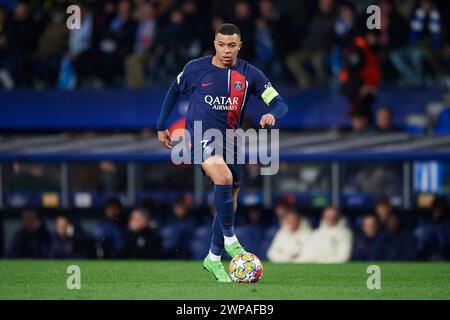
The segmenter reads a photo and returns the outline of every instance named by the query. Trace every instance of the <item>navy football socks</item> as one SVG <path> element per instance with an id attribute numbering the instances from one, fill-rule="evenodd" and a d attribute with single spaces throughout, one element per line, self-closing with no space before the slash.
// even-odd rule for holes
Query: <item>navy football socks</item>
<path id="1" fill-rule="evenodd" d="M 234 202 L 232 194 L 232 185 L 215 185 L 214 187 L 213 202 L 216 209 L 216 214 L 213 221 L 213 234 L 211 244 L 211 252 L 215 255 L 221 255 L 224 244 L 224 236 L 228 237 L 232 237 L 235 235 L 234 230 L 235 215 L 234 208 Z"/>

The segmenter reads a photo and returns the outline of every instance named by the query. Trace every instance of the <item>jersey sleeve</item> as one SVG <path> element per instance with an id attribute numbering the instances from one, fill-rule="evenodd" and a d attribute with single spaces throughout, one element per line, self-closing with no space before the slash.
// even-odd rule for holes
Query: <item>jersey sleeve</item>
<path id="1" fill-rule="evenodd" d="M 189 92 L 193 90 L 195 86 L 194 75 L 195 77 L 195 60 L 192 60 L 186 64 L 182 71 L 178 74 L 176 78 L 176 82 L 178 85 L 180 93 L 184 94 Z"/>
<path id="2" fill-rule="evenodd" d="M 272 100 L 279 95 L 277 91 L 273 87 L 269 79 L 265 75 L 262 71 L 252 66 L 251 65 L 252 81 L 252 93 L 262 99 L 266 105 L 269 105 Z"/>

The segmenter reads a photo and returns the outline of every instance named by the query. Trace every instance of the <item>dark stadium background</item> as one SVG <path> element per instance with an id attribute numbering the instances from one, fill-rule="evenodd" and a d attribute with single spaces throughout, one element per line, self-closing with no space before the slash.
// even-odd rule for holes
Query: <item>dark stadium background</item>
<path id="1" fill-rule="evenodd" d="M 290 106 L 290 113 L 277 124 L 281 132 L 280 172 L 274 176 L 260 176 L 258 165 L 248 165 L 240 196 L 236 232 L 245 247 L 264 259 L 279 225 L 276 213 L 292 206 L 317 229 L 324 208 L 331 205 L 338 207 L 353 235 L 354 259 L 399 260 L 445 260 L 450 258 L 450 35 L 448 21 L 450 11 L 447 1 L 386 0 L 382 1 L 285 0 L 223 1 L 163 0 L 105 1 L 0 0 L 0 256 L 13 258 L 135 258 L 202 259 L 208 250 L 210 237 L 209 181 L 190 166 L 170 164 L 169 153 L 159 146 L 154 128 L 167 87 L 190 59 L 211 53 L 215 28 L 225 21 L 240 26 L 244 45 L 240 56 L 263 70 Z M 66 7 L 71 4 L 80 4 L 88 26 L 79 39 L 66 28 Z M 148 229 L 131 232 L 128 225 L 129 212 L 141 207 L 151 214 Z M 368 15 L 365 11 L 370 4 L 381 5 L 382 29 L 369 34 L 365 25 Z M 265 107 L 258 99 L 252 98 L 243 127 L 255 127 Z M 173 112 L 170 123 L 174 129 L 182 124 L 188 101 L 186 97 Z M 381 224 L 370 237 L 362 231 L 366 215 L 378 215 Z M 433 19 L 420 20 L 416 9 L 432 4 Z M 399 225 L 391 228 L 384 223 L 391 214 L 399 218 Z M 366 41 L 371 35 L 379 40 L 369 49 Z M 140 236 L 152 245 L 143 248 L 139 243 Z M 129 17 L 125 23 L 116 18 L 119 13 Z M 61 226 L 58 233 L 54 225 L 57 219 Z"/>

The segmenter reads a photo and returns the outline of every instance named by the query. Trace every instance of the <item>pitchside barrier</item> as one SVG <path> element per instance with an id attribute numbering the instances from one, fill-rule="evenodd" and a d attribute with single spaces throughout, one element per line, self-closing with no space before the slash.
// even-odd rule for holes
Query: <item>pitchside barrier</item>
<path id="1" fill-rule="evenodd" d="M 118 195 L 128 207 L 135 206 L 148 195 L 162 201 L 171 202 L 180 194 L 192 192 L 196 204 L 204 204 L 208 199 L 210 188 L 207 179 L 203 177 L 200 171 L 189 165 L 177 166 L 171 163 L 170 151 L 162 148 L 156 137 L 131 134 L 47 134 L 28 136 L 9 135 L 0 140 L 0 208 L 17 208 L 29 206 L 90 208 L 103 206 L 106 199 L 112 195 Z M 279 143 L 280 168 L 277 174 L 262 176 L 247 168 L 240 199 L 245 204 L 262 204 L 269 208 L 275 199 L 282 194 L 291 194 L 300 199 L 303 204 L 317 207 L 331 204 L 347 207 L 371 207 L 380 196 L 388 196 L 395 206 L 407 209 L 420 205 L 418 197 L 428 194 L 450 195 L 450 136 L 418 136 L 405 133 L 362 135 L 341 134 L 331 131 L 318 134 L 296 133 L 281 133 Z M 96 166 L 102 161 L 116 163 L 119 169 L 112 177 L 121 176 L 120 186 L 115 188 L 101 187 L 90 190 L 88 186 L 81 190 L 74 182 L 80 175 L 76 169 L 79 165 Z M 15 188 L 20 165 L 24 166 L 38 164 L 52 168 L 55 183 L 48 191 L 38 187 L 34 189 Z M 150 176 L 149 180 L 142 182 L 144 176 Z"/>

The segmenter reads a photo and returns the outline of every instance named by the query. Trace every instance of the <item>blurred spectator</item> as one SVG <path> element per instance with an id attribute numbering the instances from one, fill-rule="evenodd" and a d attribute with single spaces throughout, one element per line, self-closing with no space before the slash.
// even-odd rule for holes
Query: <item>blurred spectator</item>
<path id="1" fill-rule="evenodd" d="M 384 259 L 385 255 L 385 251 L 384 253 L 386 242 L 385 237 L 380 231 L 379 223 L 375 215 L 368 215 L 364 217 L 362 224 L 362 230 L 356 234 L 353 246 L 352 260 L 365 260 L 369 261 L 380 260 Z"/>
<path id="2" fill-rule="evenodd" d="M 416 0 L 394 0 L 392 1 L 393 6 L 401 17 L 405 20 L 405 19 L 408 20 L 414 12 L 417 2 Z M 380 6 L 382 9 L 381 4 L 381 0 L 380 2 Z"/>
<path id="3" fill-rule="evenodd" d="M 152 217 L 149 221 L 149 227 L 153 229 L 158 229 L 162 223 L 163 217 L 162 209 L 158 206 L 154 198 L 148 196 L 142 199 L 140 206 L 142 208 Z"/>
<path id="4" fill-rule="evenodd" d="M 107 203 L 104 211 L 105 215 L 102 222 L 93 228 L 92 235 L 96 243 L 96 256 L 99 258 L 115 258 L 121 252 L 123 245 L 124 224 L 126 224 L 126 220 L 123 216 L 122 205 L 118 199 L 112 198 Z"/>
<path id="5" fill-rule="evenodd" d="M 301 49 L 294 52 L 287 56 L 286 63 L 289 69 L 296 79 L 297 83 L 300 88 L 309 88 L 312 83 L 310 75 L 305 65 L 307 63 L 311 64 L 315 75 L 315 84 L 320 84 L 324 83 L 326 74 L 325 61 L 333 35 L 333 30 L 335 21 L 334 8 L 334 0 L 320 0 L 318 6 L 320 11 L 310 20 L 306 33 L 302 34 L 304 38 Z"/>
<path id="6" fill-rule="evenodd" d="M 401 76 L 404 84 L 421 85 L 424 78 L 424 58 L 427 50 L 435 50 L 440 48 L 442 44 L 441 33 L 441 15 L 438 8 L 432 0 L 420 0 L 419 6 L 414 12 L 410 25 L 409 40 L 409 46 L 403 50 L 393 53 L 391 57 L 392 62 Z M 434 58 L 432 54 L 429 58 Z M 435 64 L 434 60 L 431 64 Z"/>
<path id="7" fill-rule="evenodd" d="M 72 67 L 75 71 L 76 75 L 71 75 L 71 79 L 67 80 L 67 84 L 65 88 L 73 89 L 73 86 L 80 85 L 99 70 L 96 67 L 96 53 L 94 45 L 94 40 L 96 36 L 95 31 L 94 14 L 87 3 L 80 3 L 81 22 L 80 29 L 73 29 L 69 31 L 68 48 L 68 60 L 62 60 L 61 73 L 70 73 Z M 62 81 L 63 74 L 60 74 L 60 81 Z M 63 68 L 67 62 L 67 70 Z"/>
<path id="8" fill-rule="evenodd" d="M 354 6 L 351 2 L 347 2 L 343 1 L 339 6 L 338 10 L 338 14 L 334 24 L 334 42 L 338 47 L 343 48 L 351 44 L 351 43 L 357 34 L 358 28 L 358 23 Z"/>
<path id="9" fill-rule="evenodd" d="M 8 26 L 7 31 L 8 46 L 10 47 L 13 59 L 12 61 L 11 72 L 14 79 L 15 86 L 20 88 L 32 85 L 31 81 L 33 72 L 32 68 L 31 53 L 35 50 L 38 33 L 38 29 L 36 24 L 31 17 L 28 4 L 25 2 L 18 2 L 14 10 L 13 16 Z"/>
<path id="10" fill-rule="evenodd" d="M 366 114 L 369 118 L 369 124 L 372 124 L 372 105 L 376 98 L 379 85 L 381 81 L 381 73 L 378 50 L 378 32 L 375 30 L 366 30 L 363 36 L 357 36 L 351 45 L 345 48 L 343 55 L 343 67 L 340 73 L 341 90 L 348 100 L 350 104 L 351 110 L 362 114 Z"/>
<path id="11" fill-rule="evenodd" d="M 267 253 L 269 260 L 273 262 L 294 262 L 301 257 L 311 234 L 311 229 L 307 220 L 300 216 L 296 210 L 292 209 L 288 209 L 284 217 L 281 227 L 276 234 Z"/>
<path id="12" fill-rule="evenodd" d="M 284 73 L 285 62 L 300 87 L 304 88 L 325 82 L 329 62 L 333 75 L 337 76 L 343 62 L 343 52 L 360 26 L 365 29 L 366 9 L 374 1 L 332 0 L 308 1 L 239 0 L 235 1 L 206 1 L 186 0 L 182 1 L 110 0 L 97 1 L 87 0 L 78 2 L 82 13 L 81 30 L 66 30 L 64 16 L 67 1 L 8 1 L 4 0 L 0 12 L 0 87 L 10 89 L 17 87 L 31 87 L 39 89 L 54 86 L 56 79 L 60 89 L 73 89 L 77 87 L 100 88 L 104 86 L 122 86 L 125 71 L 128 87 L 139 88 L 147 84 L 153 86 L 170 81 L 190 59 L 211 53 L 214 32 L 219 24 L 228 21 L 234 23 L 240 27 L 244 44 L 239 56 L 255 64 L 276 81 L 282 83 L 290 80 L 291 75 Z M 381 9 L 380 56 L 384 76 L 390 81 L 398 72 L 407 84 L 418 84 L 420 74 L 426 80 L 432 80 L 427 73 L 427 68 L 432 71 L 439 83 L 445 83 L 449 68 L 449 34 L 441 17 L 447 16 L 446 5 L 443 1 L 420 0 L 417 9 L 413 0 L 378 0 Z M 151 23 L 144 23 L 146 11 L 151 11 Z M 13 14 L 5 20 L 5 7 Z M 136 23 L 140 24 L 136 31 L 131 30 Z M 407 21 L 412 17 L 409 30 Z M 307 36 L 301 40 L 298 34 Z M 337 16 L 333 13 L 335 4 Z M 62 49 L 68 55 L 62 55 Z"/>
<path id="13" fill-rule="evenodd" d="M 305 245 L 304 254 L 299 257 L 298 262 L 309 263 L 341 263 L 349 260 L 351 256 L 352 244 L 352 232 L 346 225 L 346 220 L 335 207 L 327 207 L 322 214 L 322 219 L 318 228 L 313 231 L 309 240 Z"/>
<path id="14" fill-rule="evenodd" d="M 207 19 L 204 19 L 204 14 L 199 9 L 198 1 L 194 0 L 184 0 L 181 7 L 182 12 L 185 16 L 187 28 L 193 31 L 193 42 L 190 49 L 191 51 L 191 55 L 196 57 L 200 55 L 204 50 L 203 43 L 204 45 L 206 33 L 203 31 L 207 29 Z"/>
<path id="15" fill-rule="evenodd" d="M 116 15 L 116 9 L 117 0 L 105 0 L 102 5 L 103 5 L 101 9 L 96 14 L 96 23 L 98 27 L 100 32 L 103 32 L 108 30 L 110 26 L 112 21 Z"/>
<path id="16" fill-rule="evenodd" d="M 211 3 L 209 9 L 213 17 L 220 16 L 224 19 L 228 21 L 229 17 L 233 15 L 235 1 L 207 1 Z M 255 9 L 256 4 L 255 2 L 257 1 L 249 1 L 252 5 L 252 9 Z"/>
<path id="17" fill-rule="evenodd" d="M 417 44 L 425 41 L 426 45 L 430 45 L 434 48 L 439 48 L 441 45 L 441 14 L 438 7 L 435 4 L 433 0 L 420 0 L 420 4 L 418 8 L 414 11 L 414 15 L 411 22 L 411 27 L 409 36 L 409 40 L 410 44 Z"/>
<path id="18" fill-rule="evenodd" d="M 231 20 L 232 23 L 236 25 L 240 29 L 243 45 L 239 53 L 239 57 L 245 60 L 249 61 L 253 61 L 255 54 L 255 27 L 254 18 L 252 15 L 250 4 L 246 1 L 237 1 L 234 7 L 234 15 Z"/>
<path id="19" fill-rule="evenodd" d="M 338 9 L 338 15 L 335 21 L 334 26 L 334 45 L 330 54 L 330 63 L 333 74 L 338 79 L 339 72 L 342 66 L 342 53 L 343 49 L 350 45 L 356 35 L 358 28 L 354 5 L 349 2 L 342 2 Z"/>
<path id="20" fill-rule="evenodd" d="M 376 123 L 377 131 L 381 133 L 391 133 L 398 132 L 401 130 L 394 124 L 393 119 L 392 111 L 390 108 L 386 107 L 382 107 L 377 110 L 376 115 Z"/>
<path id="21" fill-rule="evenodd" d="M 125 66 L 126 70 L 127 83 L 130 88 L 139 88 L 145 85 L 146 66 L 151 58 L 151 52 L 155 44 L 158 28 L 156 18 L 156 10 L 154 5 L 150 3 L 144 3 L 137 11 L 138 24 L 137 27 L 137 32 L 134 38 L 134 45 L 133 54 L 127 57 Z"/>
<path id="22" fill-rule="evenodd" d="M 111 21 L 109 26 L 104 32 L 100 40 L 100 74 L 104 83 L 109 86 L 121 86 L 124 73 L 124 65 L 125 57 L 129 55 L 133 50 L 134 40 L 136 32 L 136 24 L 131 15 L 131 3 L 127 0 L 121 0 L 118 4 L 117 14 Z"/>
<path id="23" fill-rule="evenodd" d="M 190 213 L 189 209 L 183 198 L 179 198 L 172 207 L 172 212 L 165 226 L 161 229 L 162 245 L 165 258 L 185 259 L 190 257 L 189 240 L 191 240 L 191 236 L 194 231 L 196 223 L 194 218 Z"/>
<path id="24" fill-rule="evenodd" d="M 350 114 L 351 133 L 357 133 L 358 135 L 365 134 L 371 134 L 376 132 L 373 129 L 370 125 L 370 119 L 368 114 L 364 112 L 362 112 L 358 110 L 353 110 Z"/>
<path id="25" fill-rule="evenodd" d="M 392 0 L 380 0 L 379 3 L 381 15 L 381 25 L 379 41 L 381 49 L 380 56 L 381 64 L 383 71 L 383 76 L 389 76 L 389 71 L 392 69 L 389 63 L 396 54 L 405 48 L 407 44 L 408 30 L 408 26 L 407 22 L 403 16 L 399 14 L 397 9 L 399 6 L 397 0 L 397 7 Z M 409 1 L 402 1 L 403 3 Z"/>
<path id="26" fill-rule="evenodd" d="M 284 199 L 279 199 L 276 203 L 274 207 L 275 218 L 272 224 L 276 224 L 279 228 L 282 226 L 283 220 L 286 215 L 291 207 L 288 200 Z"/>
<path id="27" fill-rule="evenodd" d="M 287 16 L 283 19 L 290 21 L 289 22 L 291 26 L 290 32 L 296 35 L 306 27 L 309 21 L 313 17 L 312 13 L 312 9 L 317 7 L 317 1 L 309 1 L 287 0 L 282 1 L 276 1 L 277 7 Z"/>
<path id="28" fill-rule="evenodd" d="M 113 162 L 109 161 L 102 161 L 99 163 L 100 175 L 100 179 L 97 181 L 100 182 L 98 187 L 99 191 L 106 193 L 112 193 L 124 190 L 126 183 L 126 177 L 125 170 L 119 167 L 119 165 Z"/>
<path id="29" fill-rule="evenodd" d="M 393 215 L 392 208 L 391 204 L 388 198 L 382 198 L 377 204 L 375 208 L 375 212 L 379 222 L 381 231 L 388 231 L 386 230 L 387 226 L 387 223 L 390 217 Z"/>
<path id="30" fill-rule="evenodd" d="M 201 53 L 198 50 L 197 42 L 194 36 L 194 31 L 189 29 L 187 24 L 185 15 L 180 9 L 176 8 L 170 12 L 168 23 L 160 28 L 156 42 L 156 47 L 154 53 L 154 60 L 152 63 L 159 66 L 157 70 L 158 73 L 157 78 L 167 82 L 173 79 L 175 75 L 179 73 L 190 59 L 197 58 L 197 55 Z"/>
<path id="31" fill-rule="evenodd" d="M 386 230 L 387 228 L 385 247 L 384 258 L 389 261 L 404 260 L 414 260 L 416 256 L 416 244 L 415 239 L 413 233 L 406 229 L 402 227 L 399 219 L 397 215 L 393 214 L 387 218 L 386 225 Z"/>
<path id="32" fill-rule="evenodd" d="M 90 254 L 88 246 L 87 238 L 84 232 L 80 227 L 76 226 L 65 216 L 60 216 L 56 218 L 55 225 L 56 232 L 53 235 L 52 240 L 50 257 L 56 259 L 67 259 L 88 258 Z"/>
<path id="33" fill-rule="evenodd" d="M 269 78 L 275 80 L 280 79 L 283 72 L 283 57 L 285 56 L 287 49 L 286 45 L 289 41 L 289 27 L 286 23 L 286 19 L 282 15 L 274 6 L 274 2 L 271 0 L 261 0 L 259 3 L 259 15 L 255 23 L 255 40 L 249 43 L 244 39 L 244 45 L 253 45 L 254 43 L 255 55 L 254 64 L 266 73 Z"/>
<path id="34" fill-rule="evenodd" d="M 225 22 L 224 18 L 220 16 L 214 16 L 211 20 L 211 22 L 208 29 L 206 30 L 205 34 L 205 38 L 203 46 L 204 48 L 203 55 L 214 55 L 214 46 L 213 42 L 215 38 L 215 32 L 221 24 L 225 23 Z"/>
<path id="35" fill-rule="evenodd" d="M 446 32 L 446 37 L 442 41 L 443 45 L 440 48 L 432 50 L 427 50 L 426 55 L 426 59 L 435 77 L 438 84 L 445 85 L 449 82 L 450 76 L 450 30 L 447 29 L 442 32 Z M 449 9 L 446 10 L 450 11 Z"/>
<path id="36" fill-rule="evenodd" d="M 65 19 L 65 8 L 62 6 L 56 6 L 50 13 L 50 21 L 39 38 L 35 61 L 35 69 L 36 77 L 41 81 L 43 86 L 48 87 L 54 87 L 57 82 L 61 59 L 67 49 L 68 31 Z"/>
<path id="37" fill-rule="evenodd" d="M 417 227 L 415 233 L 418 245 L 418 258 L 426 260 L 442 260 L 448 252 L 448 248 L 450 247 L 450 219 L 448 215 L 448 207 L 445 198 L 441 197 L 436 197 L 433 202 L 431 209 L 428 211 L 428 215 L 420 219 Z"/>
<path id="38" fill-rule="evenodd" d="M 22 228 L 14 234 L 9 250 L 8 255 L 9 258 L 48 258 L 50 254 L 51 235 L 38 215 L 36 211 L 32 210 L 25 210 L 22 214 Z"/>
<path id="39" fill-rule="evenodd" d="M 161 240 L 158 234 L 154 230 L 150 228 L 150 214 L 144 208 L 137 208 L 131 212 L 128 224 L 128 229 L 125 238 L 125 243 L 121 254 L 120 255 L 121 258 L 136 259 L 156 259 L 161 257 Z"/>
<path id="40" fill-rule="evenodd" d="M 8 43 L 8 33 L 7 28 L 8 28 L 6 11 L 5 8 L 0 5 L 0 89 L 4 88 L 5 89 L 12 89 L 14 85 L 13 79 L 11 75 L 11 65 L 12 61 L 11 52 Z"/>

